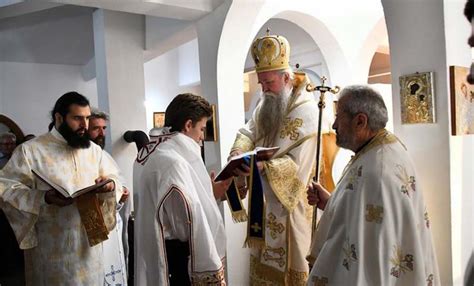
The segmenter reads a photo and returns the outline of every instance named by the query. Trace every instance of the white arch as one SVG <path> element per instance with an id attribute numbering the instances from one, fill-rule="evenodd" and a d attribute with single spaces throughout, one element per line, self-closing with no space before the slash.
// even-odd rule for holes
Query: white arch
<path id="1" fill-rule="evenodd" d="M 256 1 L 249 4 L 250 1 L 234 1 L 229 9 L 223 26 L 217 54 L 217 99 L 221 109 L 221 114 L 226 114 L 226 118 L 220 117 L 221 126 L 229 126 L 233 133 L 243 122 L 243 73 L 245 61 L 249 48 L 255 36 L 263 25 L 270 19 L 275 17 L 287 20 L 297 25 L 307 32 L 319 47 L 325 59 L 330 76 L 333 82 L 344 83 L 350 81 L 349 64 L 336 38 L 326 26 L 318 19 L 317 15 L 308 13 L 308 11 L 320 11 L 316 9 L 308 9 L 308 7 L 298 7 L 291 3 L 267 1 L 263 2 Z M 232 144 L 233 136 L 226 142 L 221 142 L 221 152 L 228 152 Z M 226 136 L 221 136 L 222 141 L 226 141 Z M 228 109 L 226 113 L 222 108 Z M 236 125 L 236 121 L 241 122 Z"/>
<path id="2" fill-rule="evenodd" d="M 358 62 L 357 66 L 360 71 L 355 73 L 361 77 L 359 80 L 362 82 L 367 82 L 369 72 L 373 57 L 378 47 L 382 41 L 384 41 L 387 36 L 387 30 L 385 21 L 385 17 L 381 17 L 374 26 L 363 43 L 361 48 L 359 52 L 359 56 L 357 58 Z"/>
<path id="3" fill-rule="evenodd" d="M 220 139 L 219 150 L 221 165 L 225 162 L 228 153 L 235 137 L 235 132 L 244 124 L 243 73 L 247 54 L 254 38 L 262 26 L 270 19 L 275 17 L 287 20 L 297 25 L 307 32 L 319 47 L 325 58 L 331 80 L 339 82 L 347 82 L 351 76 L 348 72 L 349 66 L 345 56 L 336 39 L 327 27 L 315 16 L 307 11 L 320 11 L 316 9 L 307 9 L 308 7 L 297 7 L 289 1 L 278 2 L 274 1 L 233 1 L 225 17 L 218 45 L 216 69 L 217 69 L 216 80 L 217 101 L 219 106 L 219 125 Z M 239 273 L 228 273 L 229 285 L 248 285 L 249 254 L 247 249 L 240 249 L 245 239 L 245 224 L 234 224 L 229 216 L 229 211 L 225 209 L 226 225 L 228 236 L 227 246 L 228 269 L 239 269 Z"/>

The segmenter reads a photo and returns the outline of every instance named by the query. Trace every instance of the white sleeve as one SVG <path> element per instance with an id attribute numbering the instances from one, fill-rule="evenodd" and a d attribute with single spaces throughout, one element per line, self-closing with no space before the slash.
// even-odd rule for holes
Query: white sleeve
<path id="1" fill-rule="evenodd" d="M 183 242 L 188 241 L 189 239 L 189 229 L 190 223 L 187 217 L 186 208 L 182 198 L 174 191 L 166 200 L 163 205 L 164 209 L 164 215 L 165 239 L 178 239 Z"/>

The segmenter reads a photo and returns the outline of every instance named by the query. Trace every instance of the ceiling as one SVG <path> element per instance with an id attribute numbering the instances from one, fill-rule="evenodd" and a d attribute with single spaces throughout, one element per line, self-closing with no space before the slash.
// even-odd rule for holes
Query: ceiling
<path id="1" fill-rule="evenodd" d="M 67 5 L 9 18 L 0 19 L 0 61 L 28 62 L 58 64 L 81 65 L 85 64 L 93 57 L 94 53 L 92 22 L 92 8 L 79 7 Z"/>
<path id="2" fill-rule="evenodd" d="M 53 0 L 49 1 L 39 0 L 0 0 L 0 61 L 26 62 L 73 65 L 86 65 L 94 56 L 93 30 L 92 13 L 97 8 L 145 15 L 150 19 L 162 19 L 161 22 L 185 23 L 186 28 L 191 23 L 203 17 L 222 4 L 226 0 L 143 0 L 139 1 L 125 0 Z M 161 25 L 159 34 L 167 35 L 161 31 L 169 28 Z M 158 47 L 159 43 L 154 45 Z"/>

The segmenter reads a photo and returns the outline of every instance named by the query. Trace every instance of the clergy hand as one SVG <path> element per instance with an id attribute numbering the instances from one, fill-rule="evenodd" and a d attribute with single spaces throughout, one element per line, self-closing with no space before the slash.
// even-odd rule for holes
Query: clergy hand
<path id="1" fill-rule="evenodd" d="M 128 198 L 130 193 L 128 189 L 124 187 L 123 188 L 123 192 L 119 202 L 121 203 L 125 203 L 123 202 L 127 201 Z"/>
<path id="2" fill-rule="evenodd" d="M 50 190 L 48 190 L 45 194 L 44 199 L 47 204 L 50 204 L 55 205 L 61 207 L 67 206 L 73 203 L 74 201 L 74 199 L 70 198 L 66 198 L 57 191 L 52 189 Z"/>
<path id="3" fill-rule="evenodd" d="M 241 199 L 244 199 L 246 196 L 248 192 L 247 182 L 245 177 L 237 177 L 236 180 L 237 189 L 239 193 Z"/>
<path id="4" fill-rule="evenodd" d="M 307 195 L 308 203 L 311 205 L 315 205 L 322 210 L 324 210 L 326 206 L 327 202 L 331 196 L 329 192 L 323 188 L 320 184 L 316 182 L 312 182 L 312 183 L 309 187 L 308 185 Z"/>
<path id="5" fill-rule="evenodd" d="M 232 173 L 235 176 L 249 176 L 250 174 L 250 168 L 248 165 L 244 164 L 243 164 L 237 168 L 234 169 Z M 242 151 L 238 150 L 233 150 L 228 157 L 228 161 L 233 157 L 239 155 L 243 153 Z"/>
<path id="6" fill-rule="evenodd" d="M 97 189 L 96 193 L 102 193 L 111 192 L 113 191 L 115 187 L 115 183 L 113 182 L 114 181 L 110 182 L 100 188 Z M 97 184 L 103 181 L 108 179 L 108 178 L 104 176 L 101 176 L 96 179 L 95 178 L 95 183 Z"/>
<path id="7" fill-rule="evenodd" d="M 216 200 L 225 200 L 225 193 L 228 189 L 230 185 L 232 182 L 233 177 L 229 178 L 229 179 L 217 182 L 214 181 L 216 175 L 215 171 L 211 171 L 210 175 L 213 189 L 214 196 Z"/>

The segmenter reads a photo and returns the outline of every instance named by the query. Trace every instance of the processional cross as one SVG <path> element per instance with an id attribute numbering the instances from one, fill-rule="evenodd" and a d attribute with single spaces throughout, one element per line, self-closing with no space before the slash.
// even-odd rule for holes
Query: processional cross
<path id="1" fill-rule="evenodd" d="M 316 172 L 313 178 L 313 182 L 319 182 L 320 168 L 321 153 L 322 133 L 322 125 L 323 111 L 325 107 L 325 93 L 330 92 L 334 94 L 338 93 L 340 89 L 338 85 L 333 88 L 325 85 L 327 79 L 324 75 L 321 79 L 321 86 L 315 86 L 309 83 L 306 87 L 306 91 L 311 92 L 318 91 L 320 94 L 318 106 L 319 111 L 318 130 L 317 146 L 316 159 Z M 313 239 L 316 228 L 317 220 L 317 206 L 315 206 L 313 211 L 312 228 L 312 237 Z"/>

